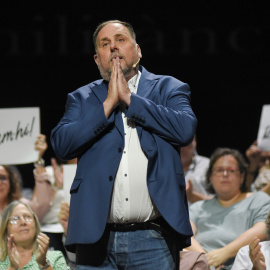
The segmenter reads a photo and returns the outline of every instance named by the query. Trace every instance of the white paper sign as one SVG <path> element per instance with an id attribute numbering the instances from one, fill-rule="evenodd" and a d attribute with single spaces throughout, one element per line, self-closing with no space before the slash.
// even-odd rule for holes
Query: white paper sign
<path id="1" fill-rule="evenodd" d="M 63 185 L 65 201 L 69 203 L 70 203 L 70 189 L 75 176 L 77 165 L 78 164 L 67 164 L 63 165 Z"/>
<path id="2" fill-rule="evenodd" d="M 30 107 L 26 108 L 20 108 L 0 109 L 0 164 L 25 164 L 35 162 L 38 158 L 38 151 L 35 150 L 34 147 L 37 137 L 40 133 L 40 109 L 37 107 Z"/>
<path id="3" fill-rule="evenodd" d="M 264 105 L 262 109 L 261 117 L 258 134 L 257 140 L 258 144 L 258 147 L 264 151 L 270 151 L 270 105 Z"/>

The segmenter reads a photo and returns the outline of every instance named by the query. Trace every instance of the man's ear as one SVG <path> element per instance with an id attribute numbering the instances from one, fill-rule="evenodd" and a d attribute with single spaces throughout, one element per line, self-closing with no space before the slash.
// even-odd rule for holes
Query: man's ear
<path id="1" fill-rule="evenodd" d="M 96 53 L 94 56 L 95 63 L 98 65 L 99 61 L 98 56 Z"/>
<path id="2" fill-rule="evenodd" d="M 137 53 L 140 59 L 141 57 L 142 59 L 142 55 L 140 46 L 137 44 L 136 45 L 137 49 Z"/>

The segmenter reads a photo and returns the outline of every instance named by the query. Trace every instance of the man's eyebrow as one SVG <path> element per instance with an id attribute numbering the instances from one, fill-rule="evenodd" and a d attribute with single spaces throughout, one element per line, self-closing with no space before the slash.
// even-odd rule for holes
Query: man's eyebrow
<path id="1" fill-rule="evenodd" d="M 108 41 L 110 39 L 107 37 L 103 37 L 105 38 L 101 38 L 99 42 Z"/>
<path id="2" fill-rule="evenodd" d="M 123 33 L 118 33 L 120 34 L 115 34 L 114 37 L 115 38 L 123 37 L 127 37 L 128 39 L 128 35 Z M 107 41 L 111 40 L 107 37 L 104 37 L 100 39 L 99 42 L 100 43 L 105 42 L 103 41 Z"/>

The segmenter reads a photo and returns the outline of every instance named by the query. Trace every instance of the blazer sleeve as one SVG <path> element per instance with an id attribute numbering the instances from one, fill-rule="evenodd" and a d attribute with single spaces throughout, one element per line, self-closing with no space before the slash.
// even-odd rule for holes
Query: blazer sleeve
<path id="1" fill-rule="evenodd" d="M 132 93 L 130 106 L 126 112 L 126 116 L 130 118 L 147 130 L 158 135 L 160 137 L 166 140 L 171 144 L 180 145 L 182 146 L 187 145 L 192 141 L 196 130 L 197 120 L 190 104 L 190 93 L 189 86 L 185 83 L 183 83 L 171 77 L 169 77 L 159 83 L 157 83 L 149 97 L 143 97 Z"/>
<path id="2" fill-rule="evenodd" d="M 100 136 L 114 120 L 114 113 L 107 119 L 104 112 L 103 104 L 96 99 L 93 95 L 89 98 L 84 98 L 82 94 L 78 91 L 68 94 L 66 105 L 66 110 L 64 115 L 56 127 L 51 131 L 51 145 L 58 157 L 64 160 L 72 159 L 78 157 L 88 149 Z"/>

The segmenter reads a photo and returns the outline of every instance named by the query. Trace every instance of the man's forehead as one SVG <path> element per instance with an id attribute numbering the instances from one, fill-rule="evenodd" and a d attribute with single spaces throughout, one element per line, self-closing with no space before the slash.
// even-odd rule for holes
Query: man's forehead
<path id="1" fill-rule="evenodd" d="M 99 39 L 103 39 L 105 37 L 109 37 L 116 36 L 121 34 L 125 34 L 126 35 L 131 36 L 127 28 L 123 25 L 119 23 L 109 23 L 101 29 L 99 33 L 97 38 Z"/>

